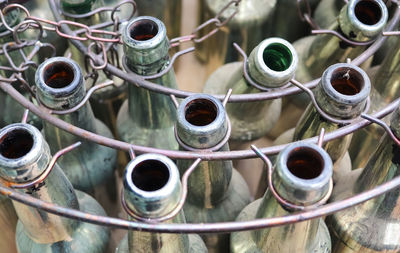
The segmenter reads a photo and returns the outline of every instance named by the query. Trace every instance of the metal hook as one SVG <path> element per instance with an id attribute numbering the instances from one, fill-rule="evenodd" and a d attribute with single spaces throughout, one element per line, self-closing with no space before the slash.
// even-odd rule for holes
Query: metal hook
<path id="1" fill-rule="evenodd" d="M 21 123 L 26 124 L 27 122 L 28 117 L 29 115 L 29 111 L 30 113 L 29 109 L 25 109 L 23 115 L 21 122 Z"/>
<path id="2" fill-rule="evenodd" d="M 395 136 L 393 132 L 390 128 L 385 122 L 367 114 L 363 113 L 362 112 L 361 117 L 369 121 L 377 124 L 383 128 L 394 142 L 399 146 L 400 146 L 400 140 Z"/>
<path id="3" fill-rule="evenodd" d="M 131 148 L 130 146 L 129 151 L 129 155 L 131 159 L 131 160 L 135 159 L 136 155 L 135 156 L 135 152 L 132 146 Z"/>
<path id="4" fill-rule="evenodd" d="M 170 93 L 170 97 L 172 101 L 173 102 L 176 109 L 179 107 L 179 103 L 175 95 L 171 94 Z"/>
<path id="5" fill-rule="evenodd" d="M 234 91 L 230 88 L 225 96 L 222 102 L 223 107 L 225 108 L 231 95 L 232 95 L 232 91 Z"/>
<path id="6" fill-rule="evenodd" d="M 322 148 L 322 146 L 324 141 L 325 133 L 325 128 L 321 128 L 320 133 L 318 137 L 317 145 Z"/>

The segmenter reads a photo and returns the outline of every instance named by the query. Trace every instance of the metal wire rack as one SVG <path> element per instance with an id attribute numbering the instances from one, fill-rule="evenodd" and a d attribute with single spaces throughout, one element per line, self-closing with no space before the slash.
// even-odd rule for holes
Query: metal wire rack
<path id="1" fill-rule="evenodd" d="M 74 46 L 87 57 L 88 61 L 86 68 L 90 68 L 95 75 L 97 71 L 103 71 L 108 75 L 113 75 L 139 87 L 170 96 L 173 103 L 178 104 L 176 98 L 184 98 L 195 93 L 160 86 L 147 80 L 158 77 L 144 78 L 133 73 L 126 73 L 111 60 L 109 60 L 104 52 L 110 49 L 114 43 L 121 43 L 119 38 L 118 27 L 121 22 L 116 14 L 123 4 L 133 5 L 132 16 L 137 8 L 134 0 L 124 0 L 113 8 L 100 8 L 84 16 L 74 17 L 79 18 L 84 18 L 99 12 L 111 11 L 111 21 L 89 27 L 85 25 L 71 21 L 63 20 L 56 0 L 48 0 L 56 21 L 51 21 L 31 16 L 28 10 L 17 4 L 11 4 L 4 7 L 0 13 L 1 20 L 8 31 L 1 33 L 0 37 L 13 34 L 15 42 L 3 45 L 0 54 L 8 55 L 10 51 L 18 50 L 26 61 L 17 67 L 9 56 L 10 67 L 0 67 L 15 73 L 8 78 L 0 77 L 0 88 L 28 110 L 43 119 L 60 128 L 84 139 L 113 148 L 129 152 L 132 159 L 135 152 L 162 154 L 175 159 L 191 159 L 195 160 L 183 177 L 183 190 L 180 208 L 182 208 L 187 190 L 185 183 L 190 174 L 201 160 L 223 160 L 242 159 L 258 157 L 262 158 L 270 171 L 271 167 L 266 156 L 280 152 L 288 144 L 269 147 L 257 148 L 253 145 L 252 150 L 239 150 L 227 152 L 210 150 L 206 152 L 165 150 L 131 144 L 92 133 L 56 118 L 52 114 L 71 113 L 53 111 L 34 104 L 18 92 L 10 83 L 17 80 L 22 81 L 34 98 L 35 92 L 23 79 L 21 73 L 31 66 L 35 67 L 36 63 L 31 60 L 41 47 L 53 47 L 38 41 L 43 30 L 55 31 L 58 35 L 69 39 Z M 375 188 L 343 200 L 300 211 L 287 216 L 239 222 L 226 222 L 203 224 L 163 224 L 131 221 L 109 217 L 94 215 L 45 202 L 19 192 L 13 189 L 27 186 L 15 186 L 7 184 L 0 184 L 0 193 L 16 201 L 54 214 L 95 224 L 117 228 L 170 233 L 211 233 L 241 231 L 278 226 L 303 221 L 328 215 L 356 205 L 392 190 L 400 186 L 400 177 L 397 177 Z M 343 126 L 339 129 L 326 134 L 323 132 L 318 136 L 303 141 L 321 144 L 344 136 L 367 126 L 372 123 L 376 123 L 382 126 L 396 143 L 400 143 L 393 134 L 388 126 L 379 119 L 393 112 L 398 106 L 400 99 L 396 99 L 372 115 L 362 114 L 359 118 L 346 122 L 340 122 Z M 215 96 L 226 103 L 247 102 L 273 99 L 305 91 L 312 97 L 312 92 L 307 92 L 318 84 L 319 78 L 305 84 L 301 84 L 294 80 L 290 83 L 279 89 L 275 89 L 254 94 L 231 95 L 231 91 L 226 95 Z M 171 40 L 171 47 L 190 41 L 197 43 L 213 35 L 234 16 L 236 12 L 224 21 L 220 21 L 220 16 L 228 7 L 240 5 L 240 0 L 233 0 L 214 17 L 198 27 L 191 35 L 179 37 Z M 368 59 L 382 46 L 386 39 L 386 35 L 399 35 L 394 29 L 400 21 L 400 7 L 396 1 L 392 1 L 398 6 L 385 32 L 374 41 L 369 41 L 370 47 L 356 58 L 352 60 L 350 64 L 359 65 Z M 20 8 L 26 14 L 26 18 L 13 29 L 6 24 L 4 15 L 13 8 Z M 40 33 L 37 41 L 27 41 L 18 39 L 18 34 L 30 28 L 39 29 Z M 297 0 L 300 16 L 310 24 L 312 28 L 318 29 L 308 13 L 307 4 L 305 9 L 300 7 L 307 1 Z M 48 174 L 58 157 L 80 145 L 77 143 L 58 152 L 47 169 Z M 82 104 L 72 110 L 76 110 L 85 103 L 94 91 L 113 84 L 108 82 L 103 84 L 99 84 L 89 91 Z M 197 36 L 198 31 L 209 25 L 216 26 L 211 32 L 201 38 Z M 30 46 L 34 48 L 27 57 L 21 49 Z M 176 58 L 183 54 L 194 51 L 190 48 L 177 53 L 172 59 Z M 316 30 L 312 33 L 329 33 L 336 37 L 331 31 Z M 95 54 L 91 49 L 96 46 L 100 51 L 99 55 Z M 93 41 L 87 48 L 81 41 Z M 114 27 L 114 31 L 100 30 L 107 27 Z M 27 112 L 21 121 L 26 122 Z M 80 28 L 73 31 L 69 26 Z M 70 18 L 72 14 L 62 13 Z M 41 183 L 37 181 L 34 185 Z"/>

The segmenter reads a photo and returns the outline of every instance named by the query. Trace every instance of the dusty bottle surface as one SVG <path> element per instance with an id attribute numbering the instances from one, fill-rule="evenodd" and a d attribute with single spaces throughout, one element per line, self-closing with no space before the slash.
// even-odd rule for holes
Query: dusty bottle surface
<path id="1" fill-rule="evenodd" d="M 282 198 L 291 203 L 302 206 L 308 206 L 317 203 L 327 194 L 332 174 L 332 162 L 327 153 L 321 148 L 313 144 L 308 144 L 300 142 L 290 145 L 283 150 L 278 156 L 272 177 L 273 185 L 278 195 Z M 322 219 L 313 219 L 307 221 L 271 228 L 252 231 L 236 232 L 232 233 L 231 238 L 231 252 L 278 252 L 287 253 L 291 252 L 318 253 L 329 253 L 332 245 L 327 227 Z M 244 208 L 237 218 L 237 221 L 253 220 L 259 218 L 266 218 L 284 216 L 294 212 L 281 205 L 268 189 L 262 199 L 256 200 Z"/>
<path id="2" fill-rule="evenodd" d="M 108 228 L 65 218 L 13 201 L 14 206 L 19 220 L 16 230 L 16 239 L 18 252 L 93 252 L 105 252 L 109 236 Z M 39 131 L 31 125 L 18 123 L 7 126 L 0 131 L 0 175 L 2 179 L 11 183 L 29 183 L 44 173 L 51 160 L 50 148 Z M 75 191 L 57 162 L 51 172 L 39 186 L 18 190 L 41 200 L 58 205 L 67 207 L 98 215 L 105 215 L 104 209 L 92 198 L 83 192 Z"/>
<path id="3" fill-rule="evenodd" d="M 351 46 L 346 44 L 337 37 L 327 34 L 306 37 L 297 41 L 293 44 L 297 52 L 299 52 L 299 66 L 296 72 L 296 79 L 301 82 L 307 82 L 320 77 L 323 71 L 330 65 L 340 62 L 346 62 L 347 58 L 353 59 L 365 50 L 367 46 Z M 352 41 L 359 42 L 368 41 L 377 37 L 382 31 L 386 24 L 388 17 L 388 11 L 383 1 L 379 0 L 370 1 L 368 0 L 351 0 L 343 7 L 338 15 L 337 22 L 335 22 L 328 28 L 341 32 L 347 38 Z M 295 104 L 301 108 L 305 108 L 308 103 L 309 99 L 306 94 L 302 94 L 287 97 L 288 101 Z"/>
<path id="4" fill-rule="evenodd" d="M 145 154 L 136 158 L 127 165 L 124 177 L 124 198 L 127 206 L 136 217 L 129 216 L 131 220 L 137 220 L 138 217 L 152 223 L 160 223 L 156 220 L 165 216 L 171 213 L 177 206 L 181 196 L 181 184 L 179 178 L 180 177 L 178 169 L 172 160 L 164 156 L 155 154 Z M 121 253 L 147 252 L 160 253 L 179 252 L 186 253 L 207 252 L 207 248 L 199 236 L 195 234 L 154 233 L 130 230 L 127 235 L 120 243 L 116 252 Z M 165 223 L 185 223 L 185 216 L 182 209 L 177 215 L 170 219 L 160 222 Z"/>
<path id="5" fill-rule="evenodd" d="M 196 44 L 196 55 L 206 66 L 208 75 L 212 73 L 219 67 L 226 63 L 233 62 L 240 60 L 240 56 L 234 48 L 232 44 L 234 42 L 238 43 L 240 47 L 248 53 L 260 43 L 264 39 L 266 34 L 269 30 L 273 12 L 276 4 L 276 0 L 243 0 L 238 6 L 238 13 L 229 21 L 225 27 L 209 38 L 201 43 Z M 202 8 L 199 8 L 200 24 L 216 16 L 221 10 L 225 6 L 229 3 L 229 0 L 203 0 Z M 222 13 L 221 19 L 226 21 L 236 9 L 235 5 L 231 5 L 228 9 Z M 212 29 L 210 25 L 208 29 L 203 29 L 200 34 L 201 37 Z"/>
<path id="6" fill-rule="evenodd" d="M 123 102 L 127 96 L 127 87 L 122 80 L 114 76 L 111 79 L 115 84 L 98 90 L 91 96 L 90 102 L 92 105 L 95 116 L 101 120 L 112 130 L 113 134 L 116 134 L 116 121 L 117 114 Z M 104 6 L 103 0 L 86 0 L 82 1 L 78 0 L 60 0 L 61 9 L 65 12 L 72 14 L 85 14 L 100 7 Z M 110 18 L 106 12 L 102 12 L 86 18 L 82 18 L 76 19 L 68 17 L 65 17 L 66 19 L 78 22 L 90 26 L 98 24 L 110 20 Z M 69 41 L 69 47 L 65 55 L 71 54 L 71 58 L 76 61 L 83 70 L 84 75 L 89 74 L 84 70 L 85 62 L 85 55 L 83 54 Z M 106 76 L 103 71 L 98 71 L 98 76 L 96 84 L 100 84 L 109 80 L 109 77 Z M 110 54 L 112 50 L 119 53 L 119 58 L 122 58 L 121 48 L 115 45 L 106 54 Z M 86 83 L 86 88 L 90 88 L 91 81 Z M 121 66 L 121 59 L 116 59 L 119 63 Z M 107 3 L 115 5 L 115 1 Z M 88 42 L 85 46 L 89 46 Z"/>
<path id="7" fill-rule="evenodd" d="M 390 192 L 351 208 L 327 217 L 327 224 L 330 230 L 332 238 L 332 246 L 333 252 L 366 252 L 370 253 L 375 252 L 398 252 L 400 248 L 400 242 L 398 238 L 399 218 L 398 210 L 399 188 Z M 346 198 L 374 188 L 379 185 L 396 177 L 399 175 L 399 148 L 386 133 L 382 138 L 375 152 L 373 153 L 364 169 L 359 169 L 354 171 L 342 178 L 336 185 L 330 201 L 334 201 Z M 398 139 L 400 136 L 399 109 L 397 109 L 392 116 L 390 128 Z"/>
<path id="8" fill-rule="evenodd" d="M 181 36 L 181 29 L 182 7 L 182 0 L 159 0 L 153 1 L 141 0 L 136 1 L 139 16 L 151 16 L 159 19 L 165 24 L 168 38 L 175 38 Z"/>
<path id="9" fill-rule="evenodd" d="M 245 182 L 238 172 L 232 166 L 232 161 L 202 161 L 188 179 L 188 195 L 184 206 L 187 222 L 206 223 L 220 221 L 233 221 L 242 208 L 250 202 L 250 194 L 247 186 Z M 181 141 L 182 149 L 193 149 L 202 150 L 223 145 L 217 150 L 224 151 L 228 151 L 229 147 L 227 143 L 223 144 L 221 143 L 227 136 L 228 124 L 225 111 L 220 101 L 209 95 L 195 95 L 187 98 L 181 103 L 178 109 L 177 130 L 177 138 Z M 202 236 L 207 246 L 209 252 L 229 252 L 229 234 L 207 234 Z M 181 174 L 190 166 L 193 161 L 185 160 L 179 160 L 178 164 Z"/>
<path id="10" fill-rule="evenodd" d="M 140 145 L 169 149 L 178 149 L 178 145 L 174 136 L 173 127 L 176 120 L 176 110 L 171 100 L 168 96 L 154 92 L 138 87 L 133 84 L 129 84 L 128 93 L 128 100 L 125 101 L 118 114 L 118 133 L 121 139 L 127 142 Z M 168 54 L 169 44 L 164 24 L 159 20 L 152 17 L 144 16 L 133 19 L 130 23 L 126 25 L 122 32 L 125 56 L 125 70 L 143 76 L 153 75 L 158 73 L 168 66 L 169 62 L 169 58 Z M 161 77 L 150 81 L 160 85 L 173 88 L 177 88 L 174 71 L 172 68 L 171 70 Z"/>
<path id="11" fill-rule="evenodd" d="M 8 95 L 0 88 L 0 128 L 9 124 L 20 122 L 25 109 L 25 108 Z M 20 23 L 23 15 L 19 9 L 15 9 L 5 14 L 5 20 L 9 26 L 13 28 Z M 14 63 L 18 67 L 24 61 L 23 56 L 17 51 L 13 51 L 9 53 L 9 55 Z M 13 85 L 18 91 L 28 99 L 30 99 L 30 94 L 27 88 L 20 82 L 15 82 Z M 28 120 L 29 123 L 34 125 L 40 129 L 42 127 L 40 119 L 36 115 L 30 114 Z M 31 68 L 28 68 L 23 75 L 28 84 L 32 86 L 34 81 L 32 77 L 34 74 Z M 12 34 L 0 37 L 0 44 L 4 44 L 15 41 Z M 0 57 L 0 64 L 3 66 L 11 66 L 7 58 L 3 53 Z M 5 78 L 8 78 L 15 72 L 3 70 L 0 70 L 0 75 Z M 5 32 L 6 28 L 3 26 L 0 27 L 0 32 Z M 33 60 L 36 61 L 35 57 Z"/>
<path id="12" fill-rule="evenodd" d="M 53 154 L 63 147 L 70 145 L 78 141 L 82 142 L 81 148 L 70 152 L 68 156 L 61 157 L 58 161 L 64 172 L 75 188 L 94 195 L 102 204 L 115 199 L 114 169 L 116 161 L 116 150 L 85 140 L 62 130 L 54 126 L 47 122 L 43 122 L 44 125 L 43 132 Z M 45 61 L 40 65 L 36 73 L 36 81 L 38 96 L 41 103 L 48 108 L 54 110 L 67 110 L 73 108 L 82 102 L 86 94 L 82 73 L 80 68 L 75 61 L 62 57 L 55 57 Z M 86 103 L 80 108 L 73 112 L 55 116 L 61 119 L 80 128 L 111 138 L 113 137 L 109 129 L 99 120 L 94 117 L 90 104 Z M 113 209 L 110 205 L 110 210 Z"/>
<path id="13" fill-rule="evenodd" d="M 228 89 L 232 88 L 234 94 L 256 93 L 261 91 L 247 82 L 243 75 L 243 68 L 239 67 L 243 64 L 247 64 L 249 75 L 252 79 L 263 87 L 268 88 L 278 88 L 286 84 L 294 75 L 298 61 L 297 54 L 291 44 L 284 40 L 279 38 L 269 38 L 260 43 L 251 53 L 246 63 L 232 63 L 223 66 L 213 73 L 205 85 L 204 92 L 210 94 L 221 94 L 226 93 Z M 226 107 L 232 126 L 231 140 L 240 141 L 249 141 L 257 139 L 265 135 L 271 129 L 272 129 L 279 118 L 281 106 L 281 99 L 275 99 L 266 101 L 239 103 L 229 103 Z"/>
<path id="14" fill-rule="evenodd" d="M 318 85 L 315 90 L 315 97 L 318 105 L 323 112 L 332 117 L 343 120 L 349 119 L 353 119 L 359 116 L 365 109 L 368 97 L 370 93 L 371 87 L 370 81 L 366 73 L 360 68 L 350 64 L 340 63 L 331 66 L 324 72 Z M 309 138 L 318 135 L 323 127 L 328 132 L 341 128 L 340 124 L 332 122 L 320 115 L 315 108 L 313 104 L 310 103 L 297 125 L 294 134 L 293 141 Z M 350 143 L 352 136 L 348 134 L 344 137 L 330 141 L 323 146 L 326 150 L 334 163 L 340 161 L 346 152 Z M 351 170 L 351 164 L 348 164 L 346 170 Z M 338 171 L 334 171 L 335 176 Z"/>

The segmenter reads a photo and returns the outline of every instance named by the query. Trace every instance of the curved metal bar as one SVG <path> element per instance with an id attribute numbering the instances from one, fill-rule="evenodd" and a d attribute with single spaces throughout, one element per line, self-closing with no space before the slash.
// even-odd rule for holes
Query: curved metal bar
<path id="1" fill-rule="evenodd" d="M 133 74 L 129 74 L 110 64 L 107 64 L 105 70 L 111 74 L 116 76 L 132 84 L 136 84 L 143 88 L 163 94 L 168 95 L 172 94 L 180 98 L 184 98 L 188 96 L 196 94 L 197 93 L 178 90 L 158 85 L 145 80 L 140 76 Z M 265 100 L 278 98 L 289 95 L 300 93 L 302 90 L 296 87 L 291 87 L 289 88 L 275 91 L 250 94 L 231 95 L 229 102 L 247 102 Z M 375 41 L 367 50 L 352 61 L 353 64 L 358 66 L 374 54 L 382 45 L 386 40 L 388 36 L 380 36 Z M 400 8 L 397 8 L 391 20 L 387 26 L 387 31 L 390 31 L 397 27 L 400 20 Z M 54 0 L 48 0 L 55 19 L 59 22 L 62 18 L 58 12 Z M 87 50 L 86 46 L 79 41 L 71 40 L 71 42 L 80 52 L 86 52 Z M 309 88 L 314 88 L 318 83 L 319 79 L 316 79 L 303 85 Z M 61 25 L 63 31 L 69 34 L 73 34 L 73 31 L 66 25 Z M 96 62 L 99 66 L 103 63 L 102 59 L 97 57 Z M 223 100 L 224 96 L 223 94 L 221 95 L 216 95 L 217 99 Z"/>
<path id="2" fill-rule="evenodd" d="M 361 117 L 370 121 L 377 124 L 383 128 L 394 142 L 399 146 L 400 146 L 400 141 L 395 135 L 389 126 L 383 121 L 376 118 L 370 116 L 370 115 L 364 113 L 360 115 L 362 116 Z"/>
<path id="3" fill-rule="evenodd" d="M 22 194 L 9 188 L 0 185 L 0 194 L 4 195 L 16 201 L 48 212 L 54 214 L 94 224 L 123 229 L 141 230 L 151 232 L 176 233 L 216 233 L 252 230 L 278 226 L 304 221 L 328 215 L 354 206 L 395 189 L 400 186 L 400 177 L 396 177 L 391 180 L 372 189 L 346 199 L 324 205 L 316 209 L 296 213 L 281 217 L 266 218 L 262 219 L 257 219 L 249 221 L 242 221 L 230 222 L 186 224 L 159 224 L 143 223 L 108 217 L 95 215 L 56 205 L 37 199 L 26 194 Z"/>
<path id="4" fill-rule="evenodd" d="M 164 155 L 174 159 L 189 159 L 193 160 L 199 158 L 203 160 L 224 160 L 256 158 L 255 153 L 250 150 L 209 152 L 198 152 L 200 153 L 184 151 L 166 150 L 155 148 L 136 145 L 131 144 L 105 137 L 85 130 L 77 127 L 49 114 L 44 110 L 36 106 L 23 96 L 8 83 L 0 82 L 0 87 L 14 99 L 24 107 L 39 117 L 53 125 L 70 133 L 93 142 L 113 148 L 128 151 L 132 148 L 139 153 L 155 153 Z M 332 132 L 325 134 L 324 141 L 328 142 L 334 139 L 342 137 L 368 125 L 372 123 L 367 120 L 359 118 L 352 123 Z M 379 111 L 374 114 L 373 117 L 381 118 L 392 112 L 397 108 L 400 101 L 400 97 Z M 262 148 L 260 149 L 265 155 L 275 154 L 279 152 L 289 144 L 283 144 L 283 145 Z M 318 139 L 318 135 L 301 141 L 317 143 Z"/>

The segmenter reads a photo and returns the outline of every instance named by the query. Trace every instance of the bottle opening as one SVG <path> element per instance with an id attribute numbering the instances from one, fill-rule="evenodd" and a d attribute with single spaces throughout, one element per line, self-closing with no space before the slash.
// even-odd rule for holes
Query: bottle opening
<path id="1" fill-rule="evenodd" d="M 205 126 L 211 123 L 216 119 L 217 115 L 217 108 L 214 103 L 206 99 L 195 99 L 187 104 L 185 110 L 185 117 L 188 122 L 193 125 L 198 126 Z"/>
<path id="2" fill-rule="evenodd" d="M 157 35 L 158 31 L 158 27 L 156 23 L 154 21 L 150 20 L 137 20 L 139 21 L 133 23 L 130 27 L 130 35 L 132 39 L 140 41 L 145 41 L 151 39 Z"/>
<path id="3" fill-rule="evenodd" d="M 16 129 L 11 131 L 4 136 L 0 141 L 0 154 L 4 157 L 11 159 L 17 159 L 22 157 L 28 153 L 32 149 L 34 142 L 32 135 L 28 131 L 20 129 Z"/>
<path id="4" fill-rule="evenodd" d="M 368 25 L 374 25 L 374 24 L 378 23 L 382 16 L 382 14 L 381 10 L 379 6 L 375 1 L 369 0 L 364 0 L 358 2 L 355 7 L 355 14 L 357 19 L 362 23 Z"/>
<path id="5" fill-rule="evenodd" d="M 302 179 L 313 179 L 319 176 L 322 172 L 323 166 L 324 166 L 324 162 L 320 154 L 316 150 L 306 147 L 297 148 L 292 151 L 289 155 L 287 163 L 287 166 L 290 172 L 295 176 Z"/>
<path id="6" fill-rule="evenodd" d="M 292 62 L 292 56 L 291 52 L 289 48 L 282 44 L 277 43 L 273 43 L 273 44 L 268 45 L 265 49 L 263 53 L 263 59 L 266 66 L 275 71 L 284 71 L 289 68 Z"/>
<path id="7" fill-rule="evenodd" d="M 344 95 L 355 95 L 359 93 L 364 86 L 364 82 L 362 76 L 359 72 L 354 69 L 350 68 L 339 68 L 335 70 L 334 70 L 330 81 L 333 88 L 338 92 Z"/>
<path id="8" fill-rule="evenodd" d="M 140 189 L 144 191 L 155 191 L 160 189 L 164 187 L 167 183 L 169 179 L 169 172 L 168 168 L 165 164 L 160 161 L 156 160 L 146 160 L 136 165 L 132 173 L 132 181 L 135 186 Z"/>
<path id="9" fill-rule="evenodd" d="M 45 67 L 43 77 L 45 84 L 51 87 L 52 88 L 63 88 L 71 84 L 74 79 L 74 72 L 72 68 L 69 64 L 62 62 L 54 62 Z"/>

